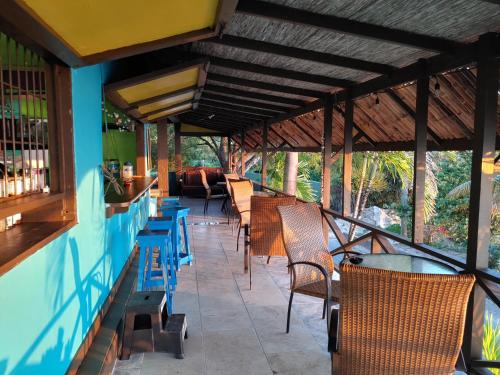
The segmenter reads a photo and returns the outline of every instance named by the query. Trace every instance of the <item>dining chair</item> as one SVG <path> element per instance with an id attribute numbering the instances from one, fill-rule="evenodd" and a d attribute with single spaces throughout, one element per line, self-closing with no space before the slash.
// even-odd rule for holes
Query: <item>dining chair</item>
<path id="1" fill-rule="evenodd" d="M 236 180 L 236 181 L 240 179 L 239 175 L 235 173 L 226 173 L 228 174 L 224 174 L 224 176 L 226 183 L 226 188 L 228 196 L 226 199 L 230 202 L 230 211 L 228 208 L 226 212 L 227 212 L 228 226 L 229 224 L 229 219 L 230 213 L 233 213 L 233 218 L 234 216 L 235 208 L 234 201 L 231 194 L 231 188 L 229 182 L 231 180 Z"/>
<path id="2" fill-rule="evenodd" d="M 201 180 L 206 192 L 205 202 L 204 207 L 204 215 L 206 215 L 208 211 L 208 209 L 209 201 L 213 199 L 222 199 L 227 197 L 227 196 L 224 192 L 223 188 L 220 186 L 215 185 L 211 186 L 208 183 L 206 173 L 203 169 L 199 170 L 201 176 Z"/>
<path id="3" fill-rule="evenodd" d="M 253 183 L 249 180 L 242 179 L 240 180 L 228 180 L 231 188 L 231 194 L 234 201 L 235 208 L 239 218 L 238 226 L 237 243 L 237 252 L 239 249 L 239 240 L 242 226 L 243 228 L 244 226 L 246 233 L 244 234 L 248 235 L 248 226 L 250 223 L 250 200 L 253 193 Z"/>
<path id="4" fill-rule="evenodd" d="M 249 245 L 250 249 L 249 254 L 250 290 L 252 285 L 251 260 L 251 256 L 263 256 L 268 257 L 268 261 L 271 256 L 286 256 L 282 233 L 280 216 L 277 210 L 277 206 L 284 206 L 295 205 L 296 201 L 296 196 L 290 196 L 275 197 L 271 196 L 254 196 L 251 197 L 250 212 L 250 238 Z"/>
<path id="5" fill-rule="evenodd" d="M 476 277 L 467 274 L 455 275 L 419 274 L 376 269 L 346 264 L 340 264 L 340 309 L 332 311 L 332 319 L 330 330 L 329 350 L 332 352 L 334 373 L 341 374 L 385 375 L 408 374 L 453 374 L 461 348 L 468 300 Z"/>
<path id="6" fill-rule="evenodd" d="M 339 291 L 338 280 L 332 280 L 334 269 L 333 255 L 329 252 L 324 232 L 321 211 L 315 203 L 302 203 L 291 206 L 285 206 L 277 207 L 281 220 L 283 242 L 292 272 L 291 288 L 288 309 L 286 330 L 288 334 L 290 326 L 290 315 L 294 294 L 298 293 L 314 297 L 321 298 L 324 302 L 323 319 L 327 311 L 330 316 L 331 304 L 339 301 Z"/>

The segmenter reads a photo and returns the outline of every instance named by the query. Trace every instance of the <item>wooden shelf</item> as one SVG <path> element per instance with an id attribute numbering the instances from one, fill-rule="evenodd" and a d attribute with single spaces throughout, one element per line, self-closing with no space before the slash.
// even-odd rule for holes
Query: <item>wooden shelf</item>
<path id="1" fill-rule="evenodd" d="M 0 233 L 0 242 L 2 246 L 0 253 L 0 276 L 2 275 L 41 248 L 76 224 L 76 221 L 55 221 L 53 222 L 28 222 L 15 225 L 13 228 Z"/>
<path id="2" fill-rule="evenodd" d="M 157 178 L 150 177 L 134 176 L 133 182 L 129 185 L 124 187 L 124 194 L 122 195 L 117 194 L 111 186 L 105 196 L 106 210 L 106 217 L 110 217 L 116 213 L 122 213 L 128 211 L 130 205 L 138 200 L 142 196 L 157 182 Z"/>

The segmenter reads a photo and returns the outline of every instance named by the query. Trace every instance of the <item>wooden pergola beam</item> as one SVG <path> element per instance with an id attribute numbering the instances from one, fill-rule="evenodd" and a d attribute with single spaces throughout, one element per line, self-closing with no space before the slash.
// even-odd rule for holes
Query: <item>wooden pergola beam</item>
<path id="1" fill-rule="evenodd" d="M 267 119 L 269 117 L 264 116 L 246 113 L 237 112 L 230 110 L 223 109 L 212 106 L 208 106 L 205 104 L 200 104 L 198 109 L 208 114 L 212 114 L 225 116 L 231 118 L 231 117 L 237 120 L 244 120 L 251 123 L 256 123 L 263 120 Z"/>
<path id="2" fill-rule="evenodd" d="M 288 86 L 265 82 L 224 75 L 216 73 L 210 73 L 207 80 L 214 81 L 246 87 L 278 92 L 307 97 L 320 98 L 325 96 L 326 92 L 301 88 L 297 87 Z"/>
<path id="3" fill-rule="evenodd" d="M 425 77 L 417 80 L 417 91 L 415 121 L 415 139 L 414 162 L 413 195 L 413 209 L 412 232 L 412 241 L 415 243 L 423 243 L 424 239 L 424 217 L 425 195 L 426 156 L 427 148 L 428 109 L 429 88 L 429 78 Z"/>
<path id="4" fill-rule="evenodd" d="M 303 106 L 307 103 L 302 100 L 281 96 L 256 92 L 245 90 L 241 90 L 209 83 L 206 83 L 203 93 L 210 92 L 214 92 L 226 95 L 236 96 L 244 98 L 248 98 L 257 99 L 262 101 L 275 103 L 279 103 L 293 107 L 298 107 Z"/>
<path id="5" fill-rule="evenodd" d="M 237 12 L 253 15 L 286 22 L 311 26 L 341 33 L 350 34 L 361 37 L 395 43 L 421 49 L 442 52 L 449 52 L 461 47 L 463 43 L 408 31 L 395 29 L 335 16 L 310 12 L 308 11 L 267 2 L 255 0 L 239 0 L 237 10 Z"/>
<path id="6" fill-rule="evenodd" d="M 206 119 L 211 120 L 215 119 L 215 121 L 219 120 L 236 125 L 238 124 L 242 126 L 250 126 L 254 124 L 258 120 L 250 119 L 245 117 L 235 116 L 231 115 L 226 112 L 218 112 L 211 110 L 206 110 L 203 108 L 199 108 L 195 111 L 191 111 L 183 115 L 184 117 L 188 116 L 192 116 L 197 117 L 204 120 Z"/>
<path id="7" fill-rule="evenodd" d="M 352 177 L 353 139 L 354 117 L 354 104 L 352 99 L 347 99 L 344 118 L 344 134 L 343 157 L 343 171 L 342 178 L 343 182 L 342 187 L 343 187 L 342 200 L 342 212 L 344 216 L 351 216 L 351 206 L 352 184 Z"/>
<path id="8" fill-rule="evenodd" d="M 234 36 L 225 34 L 222 38 L 215 38 L 206 41 L 232 47 L 252 50 L 258 52 L 268 53 L 288 57 L 316 62 L 329 65 L 345 67 L 351 69 L 371 72 L 381 74 L 388 74 L 395 69 L 392 66 L 353 58 L 349 57 L 293 47 L 241 37 Z"/>
<path id="9" fill-rule="evenodd" d="M 200 100 L 200 104 L 216 108 L 231 110 L 237 112 L 247 113 L 247 114 L 263 116 L 268 117 L 273 117 L 276 113 L 276 112 L 254 107 L 249 107 L 233 104 L 218 101 L 210 99 L 205 97 Z"/>
<path id="10" fill-rule="evenodd" d="M 158 157 L 158 187 L 161 196 L 169 196 L 169 170 L 168 163 L 169 165 L 168 154 L 168 125 L 166 121 L 162 121 L 157 124 L 157 129 L 158 145 L 157 149 Z"/>
<path id="11" fill-rule="evenodd" d="M 271 76 L 300 81 L 336 87 L 347 87 L 353 84 L 355 81 L 307 73 L 279 68 L 270 67 L 262 65 L 216 57 L 209 56 L 212 65 L 219 66 L 226 68 L 231 69 L 249 72 Z"/>
<path id="12" fill-rule="evenodd" d="M 201 99 L 208 99 L 220 102 L 240 105 L 254 108 L 258 108 L 276 112 L 281 113 L 286 113 L 290 108 L 285 106 L 273 104 L 268 104 L 268 103 L 251 100 L 242 99 L 228 96 L 215 94 L 208 92 L 204 91 Z"/>
<path id="13" fill-rule="evenodd" d="M 499 78 L 499 63 L 493 54 L 496 39 L 490 34 L 481 37 L 479 43 L 475 104 L 473 150 L 471 169 L 471 182 L 468 227 L 468 236 L 466 262 L 468 270 L 484 270 L 488 269 L 491 219 L 491 215 L 496 138 Z M 466 363 L 469 369 L 473 360 L 481 360 L 484 327 L 485 299 L 485 292 L 476 286 L 469 300 L 464 337 L 464 343 L 463 347 Z"/>
<path id="14" fill-rule="evenodd" d="M 282 136 L 282 135 L 277 132 L 270 126 L 268 126 L 269 131 L 276 135 L 283 140 L 283 142 L 289 146 L 289 147 L 293 148 L 294 146 L 288 142 L 288 140 Z"/>
<path id="15" fill-rule="evenodd" d="M 473 133 L 459 117 L 438 97 L 431 93 L 430 97 L 437 106 L 450 117 L 453 119 L 453 120 L 461 130 L 464 135 L 470 138 L 474 137 L 473 136 Z"/>
<path id="16" fill-rule="evenodd" d="M 322 148 L 322 177 L 321 192 L 322 197 L 321 201 L 323 208 L 329 209 L 331 205 L 331 165 L 332 143 L 331 141 L 332 137 L 333 113 L 333 103 L 330 97 L 325 101 L 324 110 L 324 121 L 323 125 Z"/>
<path id="17" fill-rule="evenodd" d="M 141 106 L 157 102 L 158 101 L 173 98 L 183 94 L 189 93 L 194 91 L 198 91 L 201 89 L 197 85 L 193 85 L 188 87 L 173 91 L 169 93 L 159 95 L 138 101 L 130 103 L 129 107 L 124 110 L 127 112 L 136 109 Z"/>
<path id="18" fill-rule="evenodd" d="M 262 144 L 261 171 L 261 184 L 265 186 L 266 184 L 267 186 L 267 168 L 268 156 L 267 152 L 268 138 L 268 125 L 264 123 L 263 128 L 263 140 Z"/>

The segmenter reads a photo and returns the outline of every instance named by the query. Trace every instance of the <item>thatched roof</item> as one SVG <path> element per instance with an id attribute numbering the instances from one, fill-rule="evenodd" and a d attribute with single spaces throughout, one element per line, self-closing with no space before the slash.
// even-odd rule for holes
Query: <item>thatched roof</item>
<path id="1" fill-rule="evenodd" d="M 269 124 L 269 147 L 319 150 L 323 125 L 323 109 L 317 98 L 321 93 L 332 94 L 346 88 L 330 84 L 336 79 L 349 82 L 348 87 L 379 77 L 385 69 L 390 72 L 443 53 L 432 48 L 422 48 L 413 44 L 341 32 L 300 22 L 289 22 L 286 15 L 258 14 L 253 9 L 255 4 L 243 1 L 226 27 L 222 38 L 195 42 L 188 48 L 191 52 L 214 58 L 207 74 L 207 89 L 202 93 L 200 103 L 207 103 L 205 99 L 217 94 L 216 108 L 206 107 L 181 115 L 183 121 L 193 121 L 213 127 L 219 125 L 232 134 L 238 142 L 242 126 L 247 129 L 246 147 L 254 149 L 262 148 L 262 130 L 260 126 L 265 122 Z M 500 32 L 500 6 L 481 0 L 442 1 L 428 0 L 416 2 L 377 0 L 336 1 L 270 0 L 259 3 L 264 7 L 274 4 L 371 24 L 419 35 L 435 37 L 440 42 L 460 48 L 475 41 L 485 32 Z M 355 149 L 411 149 L 414 136 L 414 116 L 417 85 L 411 81 L 375 91 L 373 95 L 356 98 L 354 116 L 356 126 L 363 131 L 363 137 L 358 136 Z M 429 147 L 437 149 L 468 148 L 473 134 L 473 119 L 475 78 L 474 63 L 469 63 L 446 70 L 430 81 L 429 120 Z M 340 147 L 343 141 L 343 104 L 339 103 L 334 113 L 333 145 Z M 259 95 L 271 95 L 319 104 L 309 107 L 310 112 L 273 99 L 260 100 Z M 268 107 L 276 104 L 297 108 L 298 118 L 277 112 L 275 116 L 265 116 Z M 282 90 L 266 84 L 273 84 L 305 91 L 301 92 Z M 319 53 L 298 58 L 297 49 Z M 217 113 L 226 105 L 233 111 L 231 116 Z M 441 88 L 437 97 L 433 94 L 436 78 Z M 230 60 L 237 63 L 251 63 L 250 67 L 231 64 Z M 281 50 L 282 46 L 293 47 L 295 51 Z M 285 73 L 266 70 L 267 68 L 282 69 Z M 250 100 L 239 108 L 233 105 Z M 341 60 L 328 60 L 332 56 Z M 224 93 L 224 88 L 234 89 Z M 306 75 L 296 77 L 297 72 Z M 207 116 L 214 114 L 209 122 Z M 256 65 L 266 69 L 255 69 Z M 316 76 L 310 79 L 307 74 Z"/>

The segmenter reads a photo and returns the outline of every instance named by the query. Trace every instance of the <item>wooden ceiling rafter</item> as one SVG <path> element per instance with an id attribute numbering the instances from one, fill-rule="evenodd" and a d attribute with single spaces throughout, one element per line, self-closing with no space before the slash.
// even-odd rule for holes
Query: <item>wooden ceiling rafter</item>
<path id="1" fill-rule="evenodd" d="M 263 101 L 275 103 L 279 103 L 283 105 L 288 105 L 292 107 L 299 107 L 308 104 L 303 100 L 274 95 L 270 94 L 266 94 L 258 92 L 247 91 L 209 83 L 207 83 L 204 89 L 204 92 L 215 92 L 224 95 L 236 96 L 244 98 L 258 99 Z"/>
<path id="2" fill-rule="evenodd" d="M 225 115 L 229 117 L 232 117 L 236 119 L 244 119 L 254 123 L 267 119 L 267 117 L 259 115 L 239 112 L 236 112 L 232 110 L 225 110 L 220 108 L 208 106 L 204 104 L 200 104 L 198 108 L 208 113 L 212 113 L 218 115 Z"/>
<path id="3" fill-rule="evenodd" d="M 184 120 L 188 119 L 196 119 L 202 121 L 211 122 L 215 122 L 220 123 L 227 126 L 228 127 L 236 128 L 240 129 L 245 127 L 246 123 L 243 123 L 237 124 L 233 121 L 229 121 L 228 119 L 221 117 L 214 117 L 210 118 L 203 114 L 201 114 L 196 111 L 192 111 L 183 115 L 181 118 Z"/>
<path id="4" fill-rule="evenodd" d="M 207 76 L 209 81 L 216 81 L 228 84 L 238 85 L 239 86 L 255 88 L 265 90 L 285 93 L 300 96 L 316 98 L 320 98 L 324 97 L 328 93 L 321 91 L 283 85 L 260 81 L 253 80 L 230 76 L 228 76 L 216 73 L 211 73 Z"/>
<path id="5" fill-rule="evenodd" d="M 154 115 L 173 109 L 177 107 L 180 107 L 190 103 L 194 105 L 195 102 L 191 99 L 178 103 L 173 104 L 167 107 L 160 108 L 156 110 L 145 113 L 138 119 L 142 121 L 147 120 L 148 117 Z"/>
<path id="6" fill-rule="evenodd" d="M 353 122 L 353 128 L 356 129 L 359 134 L 367 140 L 367 142 L 374 146 L 375 146 L 375 141 L 362 129 L 361 128 L 358 123 Z M 345 113 L 339 105 L 334 105 L 334 109 L 344 117 L 345 117 Z M 353 144 L 355 143 L 353 138 Z"/>
<path id="7" fill-rule="evenodd" d="M 292 23 L 306 25 L 341 33 L 354 35 L 360 37 L 395 43 L 421 49 L 440 52 L 447 52 L 452 51 L 463 46 L 462 43 L 442 38 L 401 30 L 386 27 L 331 15 L 315 13 L 300 9 L 258 0 L 239 0 L 237 8 L 237 12 Z"/>
<path id="8" fill-rule="evenodd" d="M 270 67 L 263 65 L 228 59 L 210 56 L 206 56 L 210 59 L 212 65 L 218 66 L 230 69 L 243 71 L 293 80 L 319 84 L 334 87 L 347 87 L 356 82 L 345 79 L 335 78 L 292 70 Z"/>
<path id="9" fill-rule="evenodd" d="M 134 102 L 130 103 L 128 108 L 125 109 L 126 113 L 132 110 L 136 110 L 140 106 L 141 106 L 157 102 L 162 100 L 174 98 L 180 95 L 192 92 L 201 91 L 202 88 L 197 85 L 193 85 L 188 87 L 173 91 L 166 94 L 163 94 L 152 97 Z"/>
<path id="10" fill-rule="evenodd" d="M 243 99 L 222 95 L 214 94 L 210 92 L 204 91 L 202 95 L 202 99 L 205 98 L 224 103 L 236 104 L 249 107 L 263 109 L 280 113 L 287 113 L 285 112 L 291 108 L 274 104 L 263 103 L 256 101 Z"/>
<path id="11" fill-rule="evenodd" d="M 256 119 L 240 116 L 241 114 L 228 113 L 227 111 L 219 111 L 213 108 L 199 107 L 197 110 L 192 112 L 192 113 L 207 117 L 211 116 L 225 119 L 229 121 L 239 121 L 249 126 L 254 125 L 255 123 L 260 121 L 260 119 Z"/>
<path id="12" fill-rule="evenodd" d="M 200 103 L 204 105 L 209 106 L 216 108 L 233 110 L 233 111 L 251 114 L 259 115 L 267 117 L 272 117 L 276 115 L 276 112 L 266 110 L 261 108 L 257 108 L 237 105 L 223 102 L 217 101 L 207 98 L 201 98 Z"/>
<path id="13" fill-rule="evenodd" d="M 316 145 L 321 146 L 321 142 L 316 139 L 316 137 L 312 136 L 307 129 L 303 128 L 299 121 L 296 121 L 296 119 L 291 119 L 290 122 L 292 123 L 304 133 L 309 139 L 313 141 Z"/>
<path id="14" fill-rule="evenodd" d="M 215 38 L 207 40 L 206 42 L 215 43 L 236 48 L 251 50 L 257 52 L 267 53 L 304 60 L 320 63 L 328 65 L 341 67 L 380 74 L 390 74 L 395 68 L 392 66 L 385 64 L 362 60 L 346 56 L 334 55 L 332 54 L 294 47 L 252 39 L 225 34 L 222 38 Z"/>

